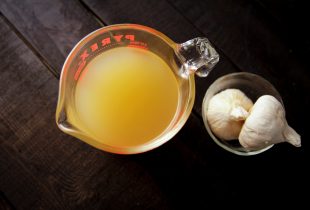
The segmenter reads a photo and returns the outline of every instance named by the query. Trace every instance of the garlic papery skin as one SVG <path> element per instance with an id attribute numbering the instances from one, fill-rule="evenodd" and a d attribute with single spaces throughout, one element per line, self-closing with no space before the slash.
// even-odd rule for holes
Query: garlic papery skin
<path id="1" fill-rule="evenodd" d="M 249 150 L 256 150 L 264 148 L 269 145 L 276 144 L 282 142 L 288 142 L 297 147 L 301 146 L 300 134 L 299 136 L 287 123 L 285 116 L 285 112 L 284 108 L 280 102 L 274 97 L 269 95 L 264 95 L 259 98 L 255 103 L 251 110 L 249 115 L 244 124 L 241 130 L 239 137 L 239 141 L 241 145 L 245 148 Z"/>
<path id="2" fill-rule="evenodd" d="M 253 105 L 253 102 L 241 91 L 237 89 L 227 89 L 215 95 L 210 99 L 207 110 L 206 115 L 208 122 L 213 133 L 219 138 L 223 140 L 231 140 L 238 139 L 238 137 L 245 119 L 247 118 L 248 112 Z"/>

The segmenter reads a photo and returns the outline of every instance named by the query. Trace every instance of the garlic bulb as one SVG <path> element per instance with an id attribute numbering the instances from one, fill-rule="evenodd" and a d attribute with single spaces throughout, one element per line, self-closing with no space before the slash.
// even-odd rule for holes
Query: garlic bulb
<path id="1" fill-rule="evenodd" d="M 278 143 L 283 142 L 288 142 L 297 147 L 301 147 L 301 142 L 300 137 L 287 123 L 285 116 L 285 111 L 281 103 L 277 99 L 272 96 L 268 95 L 264 95 L 259 98 L 255 103 L 250 112 L 250 113 L 243 126 L 239 136 L 239 141 L 241 145 L 245 148 L 250 150 L 254 150 L 261 149 L 269 145 Z"/>
<path id="2" fill-rule="evenodd" d="M 238 137 L 245 119 L 248 115 L 248 111 L 253 105 L 253 103 L 244 93 L 237 89 L 227 89 L 213 96 L 210 100 L 206 114 L 206 116 L 212 131 L 216 136 L 224 140 L 229 140 L 238 139 Z"/>

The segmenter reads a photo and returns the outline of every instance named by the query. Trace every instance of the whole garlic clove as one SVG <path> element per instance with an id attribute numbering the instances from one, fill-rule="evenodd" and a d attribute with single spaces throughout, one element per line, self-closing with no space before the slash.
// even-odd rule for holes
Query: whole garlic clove
<path id="1" fill-rule="evenodd" d="M 256 150 L 264 148 L 272 144 L 276 144 L 282 142 L 288 142 L 296 147 L 300 147 L 301 145 L 300 135 L 297 134 L 295 130 L 288 126 L 287 122 L 285 118 L 285 112 L 284 108 L 280 102 L 274 97 L 269 95 L 264 95 L 259 98 L 255 103 L 251 110 L 249 115 L 244 124 L 241 130 L 239 137 L 239 141 L 242 146 L 247 149 L 252 150 Z"/>
<path id="2" fill-rule="evenodd" d="M 248 115 L 249 109 L 253 106 L 253 102 L 241 91 L 237 89 L 227 89 L 215 95 L 211 98 L 207 109 L 206 116 L 209 124 L 212 131 L 215 135 L 223 140 L 231 140 L 238 139 L 238 137 L 245 119 Z"/>

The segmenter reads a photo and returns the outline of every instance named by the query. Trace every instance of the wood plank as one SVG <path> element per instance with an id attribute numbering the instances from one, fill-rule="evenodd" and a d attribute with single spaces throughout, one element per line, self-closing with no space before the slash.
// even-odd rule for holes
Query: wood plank
<path id="1" fill-rule="evenodd" d="M 11 210 L 15 209 L 12 205 L 6 198 L 2 192 L 0 190 L 0 209 L 3 210 Z"/>
<path id="2" fill-rule="evenodd" d="M 309 179 L 301 174 L 308 173 L 302 169 L 307 165 L 307 156 L 306 151 L 309 147 L 308 139 L 309 135 L 307 126 L 304 122 L 304 117 L 309 115 L 307 108 L 310 104 L 310 98 L 308 93 L 310 89 L 309 62 L 300 58 L 291 50 L 289 42 L 294 42 L 294 40 L 288 40 L 285 33 L 283 33 L 275 22 L 267 16 L 264 10 L 258 7 L 250 1 L 236 0 L 231 1 L 217 0 L 209 0 L 205 1 L 195 0 L 191 1 L 175 0 L 168 1 L 193 24 L 211 39 L 240 69 L 262 75 L 276 87 L 282 96 L 286 110 L 286 116 L 290 125 L 295 128 L 302 138 L 302 148 L 291 155 L 293 148 L 288 148 L 287 145 L 277 145 L 274 149 L 275 154 L 272 158 L 278 155 L 282 157 L 290 156 L 295 164 L 300 168 L 292 174 L 290 169 L 282 174 L 288 181 L 284 182 L 289 186 L 284 192 L 289 193 L 291 187 L 298 191 L 304 187 L 294 187 L 291 178 L 299 179 L 301 183 L 309 183 Z M 303 203 L 306 201 L 302 193 L 298 193 L 295 198 L 300 197 Z M 294 163 L 287 167 L 291 167 L 295 168 Z M 289 195 L 284 197 L 290 199 Z"/>
<path id="3" fill-rule="evenodd" d="M 41 63 L 10 29 L 1 18 L 0 20 L 1 48 L 0 53 L 4 60 L 0 65 L 0 82 L 1 86 L 0 99 L 0 105 L 1 109 L 0 114 L 1 133 L 6 135 L 1 135 L 0 150 L 0 189 L 5 195 L 19 209 L 46 208 L 64 209 L 62 204 L 57 197 L 51 195 L 56 192 L 52 190 L 46 185 L 42 186 L 40 177 L 36 177 L 30 172 L 34 169 L 32 164 L 24 162 L 21 166 L 20 161 L 35 154 L 40 142 L 42 148 L 51 142 L 53 138 L 35 138 L 35 135 L 51 132 L 46 120 L 52 119 L 45 109 L 53 110 L 57 92 L 57 80 L 47 71 L 41 71 L 45 68 Z M 5 145 L 11 145 L 9 148 Z M 49 96 L 54 95 L 54 97 Z"/>
<path id="4" fill-rule="evenodd" d="M 122 158 L 100 152 L 89 147 L 60 133 L 54 124 L 54 113 L 57 89 L 55 80 L 49 77 L 38 69 L 45 71 L 43 66 L 34 58 L 30 59 L 28 55 L 27 62 L 34 60 L 32 66 L 38 66 L 28 73 L 29 69 L 23 69 L 29 76 L 16 85 L 14 90 L 10 90 L 8 95 L 3 93 L 5 110 L 1 111 L 4 130 L 6 134 L 3 138 L 7 144 L 2 144 L 1 149 L 8 152 L 3 152 L 5 161 L 11 170 L 5 171 L 1 178 L 10 184 L 5 185 L 8 196 L 14 203 L 19 203 L 18 208 L 26 208 L 38 194 L 44 197 L 48 194 L 42 190 L 35 194 L 33 188 L 29 187 L 30 183 L 41 181 L 34 187 L 51 189 L 50 198 L 59 201 L 57 209 L 66 208 L 86 208 L 91 205 L 96 209 L 117 209 L 126 207 L 130 208 L 157 209 L 164 209 L 170 206 L 178 205 L 177 198 L 184 193 L 180 191 L 175 194 L 175 187 L 182 186 L 182 182 L 185 178 L 184 176 L 171 184 L 162 180 L 165 175 L 161 172 L 161 167 L 166 168 L 175 164 L 181 154 L 188 161 L 184 167 L 180 162 L 177 171 L 175 167 L 170 169 L 171 174 L 169 180 L 186 173 L 197 155 L 194 149 L 186 149 L 187 153 L 179 154 L 178 147 L 184 148 L 184 140 L 188 140 L 192 134 L 189 130 L 183 132 L 172 141 L 158 149 L 147 154 L 140 155 L 139 161 L 131 157 Z M 15 84 L 21 76 L 21 72 L 11 73 L 9 69 L 0 78 L 7 84 Z M 32 204 L 39 208 L 44 205 L 44 210 L 49 208 L 45 205 L 50 201 L 43 198 L 38 203 Z M 20 170 L 27 176 L 20 182 L 14 182 L 22 174 L 13 174 Z M 33 83 L 32 78 L 40 77 L 47 79 L 49 84 L 43 84 L 45 79 L 39 79 L 39 84 Z M 203 125 L 198 121 L 192 122 L 192 116 L 188 123 L 199 128 Z M 157 170 L 148 172 L 143 165 L 156 166 Z M 26 90 L 21 99 L 16 98 L 19 89 Z M 171 204 L 168 198 L 172 194 L 177 195 Z M 144 156 L 150 156 L 151 153 L 157 160 L 151 157 L 145 160 Z M 15 196 L 17 189 L 19 189 L 21 196 Z M 28 5 L 27 9 L 31 11 L 33 5 Z M 10 134 L 11 130 L 14 134 L 17 128 L 15 137 Z M 60 196 L 54 198 L 54 191 Z M 37 114 L 33 110 L 43 110 Z M 26 173 L 24 168 L 32 168 Z M 32 104 L 31 101 L 37 101 L 39 104 Z M 159 187 L 156 182 L 163 182 Z M 30 190 L 24 190 L 26 185 Z M 27 66 L 21 62 L 20 66 Z M 12 140 L 5 137 L 12 136 Z M 45 104 L 49 107 L 40 106 Z M 25 104 L 30 104 L 24 108 Z M 22 112 L 26 112 L 25 117 Z M 14 187 L 9 186 L 13 183 Z M 174 153 L 175 157 L 171 158 Z"/>
<path id="5" fill-rule="evenodd" d="M 10 147 L 5 144 L 0 144 L 0 165 L 1 163 L 0 172 L 0 183 L 1 191 L 4 191 L 10 200 L 19 209 L 68 209 L 64 208 L 65 204 L 60 202 L 60 198 L 56 195 L 54 190 L 48 188 L 48 185 L 42 183 L 41 180 L 34 176 L 35 173 L 32 172 L 30 168 L 31 164 L 27 164 L 27 160 L 21 158 L 20 154 L 16 151 Z"/>
<path id="6" fill-rule="evenodd" d="M 57 90 L 53 88 L 57 82 L 53 79 L 45 84 L 31 86 L 34 78 L 47 78 L 44 67 L 34 55 L 27 57 L 23 54 L 14 68 L 1 68 L 6 70 L 0 77 L 9 84 L 10 92 L 2 92 L 0 98 L 2 103 L 7 104 L 12 99 L 13 108 L 7 108 L 1 112 L 1 124 L 5 121 L 3 125 L 5 136 L 10 136 L 20 124 L 22 128 L 9 140 L 5 138 L 4 142 L 0 146 L 5 164 L 0 164 L 0 180 L 6 180 L 4 184 L 11 183 L 16 185 L 13 189 L 19 189 L 18 193 L 9 190 L 8 198 L 15 203 L 19 204 L 18 208 L 23 209 L 28 203 L 18 198 L 25 199 L 29 196 L 36 195 L 31 187 L 33 179 L 30 175 L 39 180 L 37 187 L 46 186 L 59 208 L 81 209 L 151 209 L 207 208 L 215 202 L 219 207 L 223 202 L 223 195 L 228 198 L 224 200 L 234 206 L 241 206 L 236 201 L 243 199 L 257 204 L 258 192 L 265 191 L 268 185 L 268 191 L 264 196 L 273 198 L 274 203 L 286 203 L 290 201 L 299 201 L 300 191 L 308 189 L 303 185 L 304 177 L 308 177 L 303 163 L 295 163 L 303 157 L 299 150 L 287 150 L 286 146 L 279 149 L 269 151 L 260 156 L 245 158 L 232 155 L 222 150 L 215 145 L 205 131 L 201 129 L 201 121 L 192 116 L 187 123 L 184 129 L 174 139 L 156 150 L 144 154 L 133 156 L 116 156 L 97 151 L 80 142 L 61 134 L 54 124 L 54 116 L 55 103 L 49 107 L 49 101 L 55 101 Z M 31 75 L 19 84 L 24 72 L 30 71 L 17 66 L 28 66 L 33 61 Z M 19 170 L 26 171 L 22 168 L 27 168 L 25 182 L 14 182 L 21 175 L 15 175 Z M 46 193 L 41 190 L 44 201 L 40 201 L 34 205 L 39 208 L 48 203 L 49 199 L 45 197 Z M 32 104 L 34 110 L 44 109 L 46 113 L 35 115 L 27 104 Z M 287 181 L 287 173 L 291 170 L 297 173 L 290 177 L 294 181 Z M 28 117 L 23 117 L 24 105 L 30 113 Z M 159 11 L 155 4 L 151 4 L 155 12 L 160 16 Z M 142 9 L 148 9 L 146 15 L 153 9 L 144 4 Z M 135 13 L 140 19 L 142 14 L 141 8 Z M 114 16 L 117 10 L 108 10 Z M 278 178 L 272 179 L 267 174 L 271 174 Z M 27 124 L 16 122 L 16 119 L 26 122 Z M 295 194 L 291 195 L 287 189 L 291 189 Z M 279 156 L 274 156 L 274 151 L 278 152 Z M 20 190 L 28 186 L 30 190 Z M 250 187 L 253 182 L 255 190 Z M 20 100 L 15 98 L 21 94 Z M 171 12 L 174 16 L 180 14 Z M 12 167 L 9 172 L 5 169 Z M 52 196 L 56 191 L 57 197 Z M 178 30 L 172 33 L 179 34 Z M 0 191 L 3 186 L 1 182 Z M 7 185 L 7 189 L 12 189 Z"/>
<path id="7" fill-rule="evenodd" d="M 108 24 L 127 22 L 143 24 L 156 28 L 179 42 L 181 42 L 194 36 L 200 36 L 206 34 L 215 45 L 226 50 L 221 55 L 221 60 L 218 67 L 211 74 L 209 78 L 205 79 L 197 79 L 197 98 L 195 106 L 195 110 L 199 113 L 203 95 L 208 86 L 220 75 L 239 70 L 226 58 L 225 54 L 230 54 L 240 69 L 261 75 L 270 81 L 278 89 L 282 96 L 288 113 L 288 120 L 304 137 L 305 129 L 301 116 L 294 107 L 294 103 L 290 103 L 290 101 L 302 101 L 304 104 L 309 105 L 309 98 L 307 98 L 307 90 L 309 90 L 309 78 L 304 76 L 306 71 L 302 63 L 299 63 L 295 58 L 290 56 L 285 48 L 272 32 L 264 31 L 267 26 L 254 16 L 253 18 L 248 10 L 243 11 L 241 6 L 233 11 L 236 15 L 240 12 L 241 16 L 235 15 L 238 19 L 234 19 L 233 17 L 221 19 L 222 16 L 215 12 L 222 8 L 224 14 L 226 7 L 228 15 L 232 6 L 226 6 L 225 2 L 217 3 L 214 1 L 208 8 L 204 3 L 197 0 L 196 5 L 188 1 L 175 1 L 173 5 L 180 9 L 182 13 L 188 15 L 190 20 L 198 20 L 198 23 L 205 24 L 194 27 L 171 6 L 164 1 L 154 1 L 146 2 L 142 1 L 134 2 L 129 1 L 118 3 L 108 0 L 103 3 L 96 0 L 83 0 L 94 12 L 99 17 Z M 262 34 L 261 39 L 265 40 L 263 48 L 260 45 L 261 42 L 256 40 L 260 38 L 255 34 L 257 30 L 249 25 L 251 21 L 258 24 L 258 27 L 262 27 Z M 287 63 L 271 61 L 274 60 L 278 61 L 277 55 L 282 55 L 282 59 L 289 61 Z M 247 26 L 251 31 L 251 35 L 242 35 Z M 204 7 L 211 12 L 204 14 L 206 10 L 199 9 Z M 236 21 L 236 24 L 230 24 L 230 20 Z M 224 25 L 219 21 L 228 21 Z M 104 12 L 107 8 L 111 13 Z M 244 21 L 250 21 L 246 25 Z M 244 17 L 247 13 L 249 18 Z M 253 48 L 252 45 L 259 45 Z M 296 114 L 300 117 L 296 119 Z M 229 5 L 234 4 L 231 1 Z M 193 9 L 197 8 L 197 12 Z"/>
<path id="8" fill-rule="evenodd" d="M 207 88 L 211 81 L 218 77 L 217 73 L 222 74 L 235 71 L 239 69 L 259 74 L 268 79 L 282 94 L 288 114 L 289 123 L 300 132 L 304 139 L 307 139 L 306 129 L 299 110 L 295 108 L 296 101 L 301 101 L 305 110 L 309 103 L 307 92 L 308 88 L 308 80 L 307 76 L 303 76 L 305 72 L 304 64 L 299 62 L 293 56 L 292 59 L 283 45 L 278 40 L 273 43 L 275 35 L 264 28 L 264 24 L 257 20 L 250 19 L 246 27 L 251 28 L 250 23 L 254 25 L 257 23 L 259 28 L 261 26 L 263 31 L 257 33 L 263 38 L 270 38 L 270 43 L 265 43 L 261 46 L 256 46 L 262 44 L 257 36 L 252 36 L 255 31 L 253 27 L 250 34 L 246 34 L 245 38 L 242 34 L 246 28 L 235 28 L 234 24 L 242 24 L 248 19 L 243 16 L 244 12 L 251 18 L 251 12 L 246 9 L 243 12 L 242 8 L 232 10 L 236 14 L 240 13 L 242 15 L 237 20 L 232 17 L 224 18 L 228 23 L 223 25 L 219 22 L 213 22 L 204 16 L 214 14 L 220 21 L 226 10 L 231 13 L 231 9 L 225 2 L 213 3 L 219 7 L 209 6 L 214 10 L 206 14 L 205 3 L 201 0 L 197 7 L 192 1 L 185 2 L 186 6 L 182 7 L 181 12 L 177 12 L 175 8 L 180 9 L 174 3 L 171 5 L 164 1 L 136 1 L 116 2 L 107 0 L 103 2 L 96 0 L 83 0 L 94 12 L 100 18 L 108 24 L 128 22 L 142 24 L 150 26 L 159 30 L 171 37 L 179 43 L 194 36 L 206 35 L 219 48 L 222 59 L 219 66 L 202 85 L 198 82 L 199 95 L 203 92 L 202 89 Z M 272 185 L 266 193 L 270 196 L 274 198 L 274 203 L 279 202 L 286 197 L 286 203 L 291 203 L 290 196 L 294 196 L 294 199 L 302 198 L 302 192 L 292 195 L 288 192 L 292 189 L 301 191 L 304 187 L 301 184 L 307 182 L 306 176 L 302 175 L 306 173 L 306 154 L 307 142 L 303 142 L 304 146 L 300 149 L 295 149 L 286 144 L 278 145 L 266 153 L 261 157 L 254 157 L 247 160 L 237 159 L 242 162 L 236 169 L 232 168 L 230 164 L 234 165 L 236 158 L 231 162 L 227 161 L 227 154 L 222 153 L 218 155 L 216 160 L 208 162 L 208 167 L 213 164 L 224 164 L 227 170 L 223 170 L 216 167 L 218 171 L 213 173 L 224 172 L 232 176 L 230 180 L 240 180 L 233 184 L 228 181 L 224 183 L 232 189 L 237 189 L 229 192 L 250 201 L 255 202 L 255 195 L 260 191 L 264 191 L 264 182 Z M 244 177 L 244 174 L 251 174 L 260 190 L 250 190 L 252 196 L 238 190 L 240 183 L 251 182 L 251 177 Z M 279 54 L 285 60 L 289 61 L 287 66 L 282 62 L 276 63 L 269 59 Z M 189 14 L 200 23 L 209 22 L 200 27 L 191 25 L 191 19 L 187 17 Z M 271 174 L 276 177 L 272 182 L 266 178 L 260 179 L 266 173 Z M 200 7 L 205 9 L 205 10 L 196 12 L 192 8 Z M 225 64 L 229 63 L 231 68 L 223 68 L 221 62 Z M 281 182 L 285 180 L 287 189 L 283 189 Z M 255 52 L 250 52 L 252 45 L 256 45 Z M 227 188 L 217 182 L 219 188 L 225 189 Z M 223 5 L 223 11 L 217 13 L 221 5 Z M 294 184 L 295 179 L 300 181 L 298 186 Z M 280 159 L 284 159 L 288 165 L 281 163 Z M 243 167 L 248 168 L 251 172 L 247 173 Z M 289 171 L 293 170 L 298 170 L 293 174 Z M 231 171 L 236 172 L 236 176 L 232 175 Z M 254 55 L 260 55 L 264 57 L 254 57 Z M 230 58 L 238 67 L 230 62 Z M 229 1 L 228 5 L 233 4 L 233 1 Z M 282 69 L 284 69 L 285 74 L 282 74 Z M 195 110 L 200 110 L 196 105 Z M 187 16 L 182 17 L 180 13 Z M 264 51 L 260 51 L 263 46 Z M 244 43 L 239 41 L 241 38 Z M 299 115 L 296 120 L 296 114 Z M 219 192 L 218 197 L 222 194 Z M 222 156 L 225 160 L 222 161 Z M 259 167 L 261 171 L 257 170 Z"/>
<path id="9" fill-rule="evenodd" d="M 57 76 L 60 72 L 65 59 L 73 47 L 79 40 L 92 31 L 100 27 L 102 24 L 97 21 L 93 17 L 79 2 L 74 0 L 66 1 L 59 0 L 51 1 L 47 1 L 27 0 L 23 1 L 13 0 L 2 0 L 0 3 L 0 10 L 1 12 L 17 30 L 28 44 L 30 46 L 41 56 L 43 60 Z"/>
<path id="10" fill-rule="evenodd" d="M 205 130 L 201 130 L 201 121 L 192 116 L 176 138 L 154 151 L 134 156 L 117 156 L 98 151 L 80 142 L 61 133 L 54 124 L 54 114 L 57 91 L 57 81 L 45 68 L 35 56 L 2 21 L 1 26 L 1 53 L 8 57 L 1 64 L 1 83 L 7 88 L 1 92 L 0 124 L 4 123 L 1 133 L 17 132 L 14 138 L 8 139 L 4 138 L 0 145 L 0 190 L 4 192 L 7 198 L 16 205 L 17 209 L 90 209 L 157 209 L 206 208 L 220 201 L 223 193 L 227 196 L 229 201 L 237 200 L 241 196 L 248 198 L 243 190 L 249 183 L 243 181 L 242 174 L 260 174 L 263 168 L 270 168 L 271 172 L 283 172 L 289 164 L 281 158 L 270 159 L 271 152 L 264 156 L 245 159 L 230 154 L 217 147 L 209 138 Z M 264 176 L 259 182 L 269 185 L 281 186 L 281 180 L 272 181 Z M 230 176 L 231 180 L 225 177 L 233 171 L 237 171 Z M 268 161 L 269 165 L 261 164 Z"/>
<path id="11" fill-rule="evenodd" d="M 0 123 L 1 127 L 0 156 L 0 190 L 17 209 L 90 209 L 138 209 L 169 209 L 179 207 L 183 205 L 190 206 L 196 198 L 195 194 L 190 193 L 195 189 L 190 185 L 186 185 L 184 190 L 184 181 L 189 178 L 193 179 L 195 175 L 190 173 L 193 166 L 203 169 L 205 152 L 199 148 L 203 145 L 212 149 L 217 147 L 209 141 L 204 141 L 205 131 L 201 129 L 201 121 L 191 116 L 185 128 L 170 142 L 151 152 L 135 156 L 120 156 L 105 153 L 92 148 L 83 143 L 60 132 L 53 121 L 57 95 L 58 82 L 50 72 L 46 71 L 45 67 L 35 55 L 18 37 L 2 19 L 0 19 L 1 48 L 0 55 L 6 58 L 0 65 L 0 83 L 4 88 L 0 88 Z M 195 132 L 196 143 L 191 141 L 193 137 L 193 132 Z M 180 203 L 178 198 L 182 198 L 184 202 Z M 209 152 L 212 157 L 215 153 Z"/>
<path id="12" fill-rule="evenodd" d="M 286 42 L 285 34 L 278 31 L 276 23 L 268 18 L 262 9 L 257 7 L 250 1 L 241 0 L 235 1 L 213 0 L 202 1 L 198 0 L 189 1 L 177 0 L 171 0 L 170 3 L 177 9 L 192 23 L 204 33 L 208 35 L 213 42 L 242 70 L 260 74 L 272 83 L 278 90 L 282 96 L 287 113 L 288 122 L 306 139 L 308 135 L 306 132 L 307 128 L 303 122 L 303 115 L 300 110 L 306 110 L 310 103 L 308 91 L 310 90 L 310 75 L 308 70 L 310 66 L 308 61 L 300 59 L 291 50 Z M 296 108 L 296 101 L 302 104 L 302 108 Z M 307 140 L 303 144 L 308 145 Z"/>
<path id="13" fill-rule="evenodd" d="M 6 88 L 1 88 L 0 101 L 0 115 L 1 133 L 7 134 L 14 132 L 12 139 L 6 135 L 2 136 L 0 144 L 0 191 L 4 192 L 6 197 L 19 209 L 87 209 L 90 205 L 95 209 L 118 209 L 127 206 L 134 208 L 135 206 L 150 207 L 164 206 L 164 201 L 161 197 L 162 195 L 150 176 L 144 172 L 142 168 L 128 158 L 124 158 L 99 151 L 87 145 L 60 132 L 54 122 L 54 114 L 57 96 L 58 82 L 45 68 L 38 58 L 27 47 L 10 29 L 0 18 L 1 49 L 0 55 L 7 58 L 0 65 L 0 73 L 1 85 Z"/>
<path id="14" fill-rule="evenodd" d="M 286 38 L 287 44 L 291 47 L 293 52 L 297 55 L 303 59 L 307 59 L 310 54 L 310 38 L 309 40 L 310 33 L 307 27 L 309 23 L 310 16 L 308 10 L 308 6 L 306 1 L 279 0 L 267 1 L 269 0 L 256 0 L 257 4 L 265 10 L 273 17 L 277 20 L 277 25 L 281 28 L 281 32 Z"/>

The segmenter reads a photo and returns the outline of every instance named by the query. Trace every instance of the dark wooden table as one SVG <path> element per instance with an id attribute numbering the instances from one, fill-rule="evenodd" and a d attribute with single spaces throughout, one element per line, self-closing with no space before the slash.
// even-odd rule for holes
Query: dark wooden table
<path id="1" fill-rule="evenodd" d="M 262 0 L 153 0 L 149 1 L 139 0 L 114 1 L 110 0 L 22 0 L 0 0 L 0 7 L 0 205 L 0 209 L 58 209 L 207 209 L 227 205 L 231 207 L 266 207 L 269 201 L 278 207 L 294 204 L 295 209 L 306 203 L 307 193 L 309 198 L 309 164 L 306 160 L 309 148 L 309 116 L 310 66 L 309 62 L 310 50 L 309 26 L 310 20 L 306 5 L 298 1 Z M 163 32 L 177 42 L 183 42 L 194 37 L 205 36 L 214 44 L 221 57 L 220 63 L 206 79 L 197 79 L 196 100 L 192 114 L 184 127 L 172 140 L 157 149 L 143 154 L 126 156 L 115 155 L 100 151 L 74 138 L 64 134 L 57 128 L 54 117 L 58 91 L 58 81 L 61 69 L 66 57 L 75 44 L 83 37 L 97 28 L 115 23 L 136 23 L 149 26 Z M 201 115 L 201 104 L 205 91 L 214 80 L 224 74 L 240 71 L 251 72 L 263 76 L 275 86 L 283 97 L 289 123 L 302 137 L 302 148 L 295 148 L 287 144 L 280 144 L 259 155 L 248 157 L 234 155 L 217 146 L 208 135 L 203 125 Z"/>

